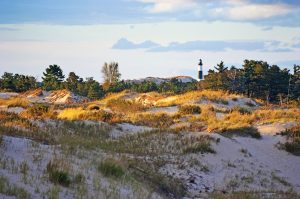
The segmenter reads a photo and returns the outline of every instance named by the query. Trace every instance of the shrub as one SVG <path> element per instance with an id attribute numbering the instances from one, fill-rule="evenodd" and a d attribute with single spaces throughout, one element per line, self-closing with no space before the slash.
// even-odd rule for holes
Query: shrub
<path id="1" fill-rule="evenodd" d="M 47 166 L 46 170 L 49 175 L 49 179 L 52 183 L 59 184 L 66 187 L 70 185 L 71 181 L 71 179 L 68 172 L 65 168 L 60 168 L 58 164 L 54 161 L 50 161 L 47 165 Z"/>
<path id="2" fill-rule="evenodd" d="M 179 111 L 180 114 L 200 114 L 201 112 L 201 108 L 199 106 L 195 105 L 183 105 L 185 106 L 180 106 L 178 111 Z"/>
<path id="3" fill-rule="evenodd" d="M 286 130 L 287 131 L 282 132 L 282 135 L 286 135 L 288 136 L 288 140 L 284 145 L 284 149 L 289 152 L 295 155 L 299 155 L 300 157 L 300 125 L 298 125 Z"/>
<path id="4" fill-rule="evenodd" d="M 34 106 L 30 107 L 24 111 L 19 114 L 23 117 L 33 119 L 39 119 L 50 118 L 54 118 L 56 114 L 55 115 L 54 109 L 49 107 L 48 105 L 42 104 L 35 104 Z"/>
<path id="5" fill-rule="evenodd" d="M 122 166 L 117 161 L 110 159 L 108 159 L 100 163 L 100 165 L 98 167 L 98 171 L 100 171 L 104 176 L 111 177 L 119 178 L 123 176 L 125 173 L 125 172 Z"/>

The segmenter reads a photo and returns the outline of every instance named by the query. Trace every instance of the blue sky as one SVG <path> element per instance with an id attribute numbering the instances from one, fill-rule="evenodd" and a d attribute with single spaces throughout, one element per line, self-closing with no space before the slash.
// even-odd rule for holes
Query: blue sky
<path id="1" fill-rule="evenodd" d="M 92 76 L 96 79 L 101 81 L 101 66 L 106 61 L 119 61 L 122 78 L 129 79 L 151 76 L 158 76 L 163 77 L 177 75 L 185 75 L 196 76 L 197 60 L 202 57 L 206 71 L 222 60 L 229 66 L 234 65 L 240 67 L 244 59 L 255 59 L 268 61 L 272 64 L 278 64 L 282 67 L 290 67 L 294 64 L 300 64 L 300 1 L 294 0 L 153 0 L 47 0 L 40 1 L 34 0 L 0 0 L 0 73 L 7 71 L 18 73 L 32 74 L 40 78 L 45 68 L 50 64 L 59 64 L 66 73 L 73 71 L 84 77 Z"/>

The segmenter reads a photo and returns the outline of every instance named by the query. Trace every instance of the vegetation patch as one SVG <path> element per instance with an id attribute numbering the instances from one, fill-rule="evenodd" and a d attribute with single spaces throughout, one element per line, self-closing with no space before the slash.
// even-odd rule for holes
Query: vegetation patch
<path id="1" fill-rule="evenodd" d="M 25 118 L 21 118 L 18 114 L 10 112 L 2 111 L 0 111 L 0 126 L 4 127 L 21 128 L 28 130 L 35 130 L 37 127 L 31 122 L 27 119 Z"/>
<path id="2" fill-rule="evenodd" d="M 236 136 L 250 137 L 258 139 L 262 138 L 261 137 L 261 135 L 257 129 L 258 128 L 252 127 L 241 127 L 243 128 L 227 129 L 223 132 L 220 132 L 221 135 L 229 137 Z"/>
<path id="3" fill-rule="evenodd" d="M 53 183 L 68 187 L 69 186 L 71 182 L 71 178 L 69 173 L 66 167 L 62 167 L 57 161 L 58 160 L 51 160 L 47 165 L 47 166 L 46 170 L 49 176 L 49 180 Z"/>
<path id="4" fill-rule="evenodd" d="M 0 105 L 5 106 L 9 107 L 7 108 L 14 107 L 18 107 L 27 108 L 29 105 L 29 101 L 27 99 L 21 98 L 11 98 L 9 99 L 0 99 Z"/>
<path id="5" fill-rule="evenodd" d="M 295 199 L 300 197 L 298 194 L 292 191 L 285 192 L 281 191 L 274 191 L 270 190 L 272 191 L 238 191 L 227 193 L 226 191 L 220 192 L 214 192 L 209 194 L 210 198 L 219 199 Z"/>
<path id="6" fill-rule="evenodd" d="M 123 166 L 118 162 L 112 159 L 107 159 L 100 163 L 100 165 L 98 167 L 98 171 L 100 171 L 104 176 L 111 177 L 119 178 L 125 175 L 125 172 Z"/>
<path id="7" fill-rule="evenodd" d="M 18 199 L 27 199 L 31 198 L 30 194 L 23 188 L 21 187 L 15 186 L 17 185 L 10 184 L 7 178 L 3 176 L 0 176 L 0 193 L 5 195 L 8 196 L 13 196 L 17 198 Z"/>
<path id="8" fill-rule="evenodd" d="M 52 118 L 52 119 L 56 117 L 56 112 L 55 114 L 54 108 L 49 107 L 49 105 L 43 104 L 36 104 L 20 113 L 21 116 L 26 118 L 35 119 L 41 119 Z"/>
<path id="9" fill-rule="evenodd" d="M 200 106 L 194 105 L 183 105 L 185 106 L 180 106 L 178 111 L 180 115 L 181 114 L 185 115 L 188 114 L 200 114 L 201 112 L 201 110 Z"/>
<path id="10" fill-rule="evenodd" d="M 200 154 L 209 153 L 216 153 L 215 150 L 214 151 L 211 147 L 211 144 L 208 142 L 204 142 L 200 143 L 197 143 L 184 149 L 183 152 L 186 153 L 202 153 Z"/>
<path id="11" fill-rule="evenodd" d="M 89 120 L 100 121 L 109 122 L 111 119 L 113 115 L 110 113 L 106 111 L 102 110 L 86 110 L 82 108 L 67 108 L 69 109 L 65 109 L 59 113 L 57 117 L 60 119 L 71 120 Z"/>
<path id="12" fill-rule="evenodd" d="M 286 135 L 288 139 L 288 141 L 287 142 L 283 144 L 283 148 L 287 151 L 295 155 L 296 155 L 300 156 L 300 125 L 298 125 L 286 130 L 287 131 L 282 132 L 282 135 Z"/>
<path id="13" fill-rule="evenodd" d="M 171 125 L 175 123 L 174 119 L 171 115 L 164 113 L 138 113 L 140 114 L 135 114 L 127 115 L 125 121 L 127 120 L 127 122 L 139 125 L 147 126 L 157 128 L 167 128 L 171 126 Z"/>
<path id="14" fill-rule="evenodd" d="M 114 111 L 126 113 L 129 112 L 136 112 L 143 111 L 147 108 L 146 107 L 139 103 L 127 100 L 119 99 L 112 99 L 108 101 L 106 106 L 110 108 L 110 109 Z"/>

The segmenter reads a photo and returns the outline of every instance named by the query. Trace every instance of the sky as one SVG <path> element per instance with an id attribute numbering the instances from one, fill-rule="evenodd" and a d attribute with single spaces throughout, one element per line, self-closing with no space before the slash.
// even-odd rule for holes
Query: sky
<path id="1" fill-rule="evenodd" d="M 300 0 L 295 0 L 42 0 L 0 0 L 0 74 L 7 72 L 32 75 L 40 80 L 46 67 L 52 64 L 58 64 L 63 70 L 65 75 L 72 71 L 82 77 L 94 77 L 97 81 L 102 81 L 101 67 L 105 62 L 118 61 L 122 79 L 134 79 L 151 76 L 160 77 L 168 77 L 180 75 L 187 75 L 196 78 L 198 59 L 203 59 L 204 74 L 222 60 L 226 66 L 241 67 L 245 59 L 263 60 L 271 64 L 276 64 L 283 68 L 292 69 L 293 64 L 300 64 Z"/>

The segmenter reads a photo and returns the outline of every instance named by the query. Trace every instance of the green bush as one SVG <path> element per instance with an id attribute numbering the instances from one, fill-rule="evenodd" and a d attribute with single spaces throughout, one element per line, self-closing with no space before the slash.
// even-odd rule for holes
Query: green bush
<path id="1" fill-rule="evenodd" d="M 300 155 L 300 125 L 298 125 L 286 130 L 287 131 L 282 132 L 282 135 L 286 135 L 288 136 L 288 140 L 284 145 L 284 149 L 289 152 L 295 155 Z"/>
<path id="2" fill-rule="evenodd" d="M 183 105 L 185 106 L 180 106 L 179 109 L 179 113 L 182 114 L 200 114 L 201 112 L 201 108 L 199 106 L 195 105 Z"/>
<path id="3" fill-rule="evenodd" d="M 114 177 L 118 178 L 122 177 L 125 173 L 123 167 L 117 162 L 113 160 L 106 160 L 102 162 L 101 163 L 98 167 L 98 170 L 105 176 L 110 177 Z"/>
<path id="4" fill-rule="evenodd" d="M 71 183 L 71 179 L 69 173 L 65 169 L 59 168 L 58 164 L 53 161 L 50 161 L 47 165 L 47 172 L 49 175 L 49 180 L 53 183 L 68 187 L 70 184 Z"/>

